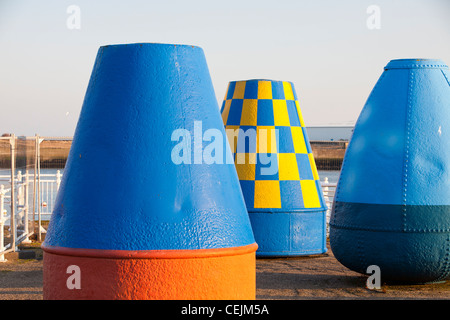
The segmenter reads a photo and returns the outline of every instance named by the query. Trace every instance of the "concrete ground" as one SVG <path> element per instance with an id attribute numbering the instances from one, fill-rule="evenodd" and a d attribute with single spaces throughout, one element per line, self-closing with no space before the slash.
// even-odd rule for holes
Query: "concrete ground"
<path id="1" fill-rule="evenodd" d="M 367 277 L 351 271 L 340 264 L 329 250 L 326 254 L 308 257 L 273 259 L 257 259 L 256 268 L 256 287 L 257 299 L 293 300 L 298 299 L 307 300 L 325 299 L 329 300 L 344 299 L 450 299 L 450 281 L 444 283 L 421 285 L 382 285 L 382 289 L 378 291 L 367 290 L 365 286 Z M 26 246 L 24 253 L 31 253 L 31 257 L 24 254 L 11 253 L 6 255 L 8 261 L 0 264 L 0 300 L 43 300 L 42 284 L 42 252 L 38 244 Z"/>
<path id="2" fill-rule="evenodd" d="M 381 290 L 370 290 L 366 288 L 367 276 L 349 270 L 337 261 L 329 248 L 327 253 L 322 255 L 306 257 L 277 259 L 257 259 L 257 299 L 303 299 L 325 299 L 329 300 L 368 299 L 372 300 L 385 299 L 450 299 L 450 281 L 435 284 L 417 285 L 392 285 L 382 284 Z"/>
<path id="3" fill-rule="evenodd" d="M 42 300 L 43 296 L 42 287 L 43 287 L 42 270 L 42 253 L 40 252 L 40 257 L 32 259 L 18 259 L 18 253 L 12 253 L 6 254 L 7 262 L 0 262 L 0 300 Z M 42 251 L 36 249 L 35 251 L 37 252 Z"/>

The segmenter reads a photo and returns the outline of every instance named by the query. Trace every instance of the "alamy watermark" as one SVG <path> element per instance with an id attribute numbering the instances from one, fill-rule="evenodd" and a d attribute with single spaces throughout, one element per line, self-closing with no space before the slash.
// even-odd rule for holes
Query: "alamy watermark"
<path id="1" fill-rule="evenodd" d="M 367 7 L 366 12 L 369 15 L 366 21 L 366 25 L 369 30 L 377 30 L 381 29 L 381 8 L 377 5 L 371 5 Z"/>
<path id="2" fill-rule="evenodd" d="M 367 274 L 371 274 L 368 278 L 366 282 L 366 285 L 367 289 L 372 290 L 380 290 L 381 288 L 381 271 L 379 266 L 375 265 L 370 265 L 369 267 L 368 265 L 366 272 Z"/>
<path id="3" fill-rule="evenodd" d="M 79 6 L 75 5 L 71 5 L 67 7 L 66 12 L 69 15 L 66 20 L 66 27 L 70 30 L 77 30 L 81 29 L 81 10 Z"/>
<path id="4" fill-rule="evenodd" d="M 172 162 L 177 165 L 182 164 L 256 164 L 256 155 L 258 158 L 258 163 L 262 165 L 260 175 L 274 175 L 278 171 L 276 146 L 278 145 L 278 129 L 272 128 L 225 129 L 226 137 L 223 136 L 223 131 L 215 128 L 210 128 L 203 131 L 203 126 L 202 121 L 194 121 L 193 132 L 183 128 L 177 129 L 172 132 L 171 140 L 177 144 L 172 148 L 171 155 Z M 236 160 L 229 149 L 236 151 Z M 230 149 L 226 146 L 228 142 Z"/>
<path id="5" fill-rule="evenodd" d="M 66 283 L 66 287 L 70 290 L 79 289 L 77 290 L 81 289 L 81 270 L 79 266 L 75 265 L 71 265 L 67 267 L 66 272 L 68 274 L 72 274 L 67 278 Z"/>

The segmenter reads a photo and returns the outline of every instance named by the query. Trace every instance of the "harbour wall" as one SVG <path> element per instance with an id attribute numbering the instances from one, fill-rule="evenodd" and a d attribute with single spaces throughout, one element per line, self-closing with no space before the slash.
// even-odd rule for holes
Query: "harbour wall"
<path id="1" fill-rule="evenodd" d="M 348 141 L 310 141 L 311 146 L 318 170 L 340 170 L 346 149 L 348 145 Z M 71 146 L 72 140 L 52 140 L 44 139 L 40 145 L 40 164 L 41 168 L 64 168 L 69 152 Z M 35 139 L 16 139 L 16 169 L 24 168 L 33 169 L 34 165 L 36 151 L 35 146 Z M 11 164 L 11 157 L 9 140 L 0 140 L 0 168 L 5 169 L 10 168 Z"/>

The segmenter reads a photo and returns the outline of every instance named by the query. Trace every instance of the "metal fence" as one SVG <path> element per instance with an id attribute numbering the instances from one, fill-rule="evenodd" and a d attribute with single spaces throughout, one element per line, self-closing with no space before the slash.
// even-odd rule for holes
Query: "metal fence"
<path id="1" fill-rule="evenodd" d="M 46 139 L 37 135 L 33 137 L 17 137 L 12 134 L 0 137 L 0 261 L 4 261 L 4 254 L 13 251 L 17 251 L 19 243 L 29 242 L 31 237 L 42 242 L 42 234 L 46 231 L 42 222 L 49 220 L 62 176 L 60 171 L 45 173 L 41 173 L 41 143 Z"/>
<path id="2" fill-rule="evenodd" d="M 334 199 L 334 198 L 336 191 L 337 183 L 330 183 L 327 176 L 326 176 L 322 182 L 321 180 L 321 184 L 324 197 L 327 207 L 328 208 L 326 214 L 326 228 L 327 236 L 329 233 L 329 223 L 331 214 L 332 206 Z"/>
<path id="3" fill-rule="evenodd" d="M 0 219 L 0 261 L 4 261 L 4 254 L 10 251 L 15 251 L 15 246 L 22 242 L 30 242 L 29 238 L 32 234 L 30 226 L 30 201 L 30 190 L 32 187 L 32 181 L 29 180 L 29 175 L 25 175 L 25 177 L 19 175 L 17 179 L 12 180 L 7 178 L 9 176 L 0 175 L 0 181 L 6 181 L 10 183 L 10 187 L 6 189 L 4 184 L 0 184 L 0 212 L 2 213 Z"/>

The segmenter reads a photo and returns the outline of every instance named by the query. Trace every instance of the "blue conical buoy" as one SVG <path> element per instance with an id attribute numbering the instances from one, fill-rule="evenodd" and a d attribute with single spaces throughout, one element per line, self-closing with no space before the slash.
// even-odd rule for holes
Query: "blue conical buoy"
<path id="1" fill-rule="evenodd" d="M 231 155 L 203 50 L 195 46 L 145 43 L 104 46 L 99 49 L 77 126 L 63 178 L 44 244 L 44 299 L 255 299 L 255 252 L 257 248 L 233 163 L 227 164 L 219 157 L 213 160 L 208 148 L 215 143 L 216 154 Z"/>
<path id="2" fill-rule="evenodd" d="M 358 119 L 343 162 L 330 221 L 330 244 L 335 257 L 349 269 L 365 274 L 369 265 L 377 265 L 381 272 L 381 278 L 390 281 L 414 283 L 423 283 L 448 279 L 450 275 L 450 76 L 447 65 L 439 60 L 415 59 L 402 59 L 389 62 L 369 97 Z"/>

